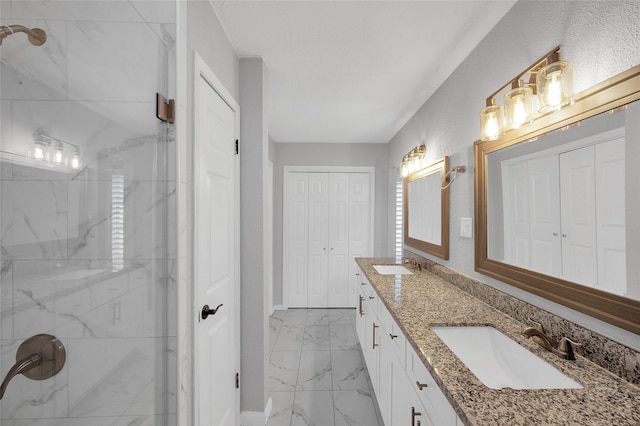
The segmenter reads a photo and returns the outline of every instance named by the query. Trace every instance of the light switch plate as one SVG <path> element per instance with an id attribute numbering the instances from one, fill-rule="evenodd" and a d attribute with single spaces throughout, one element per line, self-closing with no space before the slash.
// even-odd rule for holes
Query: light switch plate
<path id="1" fill-rule="evenodd" d="M 465 217 L 461 217 L 460 220 L 460 236 L 462 237 L 469 238 L 473 238 L 473 227 L 472 218 Z"/>

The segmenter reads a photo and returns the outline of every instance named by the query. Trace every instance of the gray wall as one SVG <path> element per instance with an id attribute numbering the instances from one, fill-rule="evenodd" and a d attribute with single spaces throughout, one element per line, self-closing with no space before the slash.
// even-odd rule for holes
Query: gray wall
<path id="1" fill-rule="evenodd" d="M 580 91 L 640 63 L 640 2 L 573 2 L 519 1 L 389 143 L 389 164 L 398 165 L 403 155 L 415 145 L 417 140 L 425 141 L 429 159 L 434 160 L 445 155 L 450 155 L 451 166 L 467 165 L 467 173 L 459 177 L 450 188 L 450 257 L 448 261 L 434 260 L 460 272 L 624 343 L 637 342 L 638 337 L 607 324 L 474 272 L 474 251 L 473 240 L 460 238 L 458 232 L 459 217 L 473 217 L 474 205 L 473 182 L 473 142 L 479 138 L 479 112 L 485 105 L 485 98 L 555 46 L 562 43 L 564 58 L 573 62 L 575 91 Z M 393 226 L 391 219 L 388 226 Z"/>
<path id="2" fill-rule="evenodd" d="M 241 58 L 240 63 L 240 98 L 241 112 L 240 135 L 240 198 L 241 290 L 240 294 L 241 360 L 241 411 L 264 412 L 267 395 L 265 368 L 268 364 L 267 324 L 269 315 L 266 311 L 266 296 L 268 292 L 264 284 L 265 259 L 264 254 L 264 239 L 265 233 L 264 212 L 265 206 L 264 187 L 268 148 L 267 119 L 267 72 L 262 58 Z"/>
<path id="3" fill-rule="evenodd" d="M 283 232 L 283 166 L 363 166 L 375 167 L 374 247 L 374 256 L 385 256 L 387 248 L 387 235 L 386 231 L 388 198 L 387 193 L 388 167 L 388 153 L 386 144 L 328 144 L 306 143 L 275 143 L 274 180 L 274 282 L 273 301 L 274 305 L 282 305 L 283 244 L 282 240 Z"/>

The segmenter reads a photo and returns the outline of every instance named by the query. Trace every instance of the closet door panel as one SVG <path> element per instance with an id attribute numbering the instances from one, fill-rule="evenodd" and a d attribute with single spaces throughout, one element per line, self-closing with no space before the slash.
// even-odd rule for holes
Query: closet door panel
<path id="1" fill-rule="evenodd" d="M 308 258 L 309 262 L 307 307 L 327 307 L 327 298 L 328 290 L 327 286 L 328 276 L 329 230 L 329 175 L 325 173 L 309 173 L 309 197 L 308 222 Z"/>
<path id="2" fill-rule="evenodd" d="M 596 189 L 597 240 L 598 244 L 598 288 L 621 295 L 627 295 L 626 254 L 625 175 L 625 138 L 614 140 L 596 145 L 595 157 Z"/>
<path id="3" fill-rule="evenodd" d="M 287 252 L 284 268 L 288 286 L 288 304 L 293 307 L 306 306 L 307 302 L 308 250 L 308 178 L 306 173 L 290 173 L 288 183 L 288 198 L 286 216 L 287 225 L 286 230 Z"/>
<path id="4" fill-rule="evenodd" d="M 348 307 L 349 291 L 348 267 L 349 249 L 349 216 L 348 205 L 349 173 L 330 173 L 329 215 L 329 263 L 328 296 L 328 306 L 335 307 Z"/>
<path id="5" fill-rule="evenodd" d="M 562 244 L 563 262 L 563 278 L 589 286 L 596 286 L 597 277 L 595 198 L 594 147 L 590 146 L 560 155 Z"/>

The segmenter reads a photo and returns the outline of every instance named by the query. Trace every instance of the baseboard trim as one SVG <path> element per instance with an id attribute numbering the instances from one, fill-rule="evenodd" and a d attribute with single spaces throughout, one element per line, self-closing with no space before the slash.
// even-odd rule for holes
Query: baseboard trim
<path id="1" fill-rule="evenodd" d="M 240 422 L 241 426 L 265 426 L 267 423 L 272 410 L 272 398 L 268 398 L 265 408 L 264 412 L 249 411 L 245 411 L 241 412 L 240 417 Z"/>
<path id="2" fill-rule="evenodd" d="M 288 309 L 283 305 L 273 305 L 272 312 L 273 314 L 273 311 L 280 311 Z"/>

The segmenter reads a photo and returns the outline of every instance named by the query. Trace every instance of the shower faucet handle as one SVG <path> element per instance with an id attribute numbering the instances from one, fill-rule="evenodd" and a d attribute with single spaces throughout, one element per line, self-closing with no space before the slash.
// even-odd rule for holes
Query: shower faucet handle
<path id="1" fill-rule="evenodd" d="M 20 345 L 16 353 L 16 362 L 10 370 L 0 386 L 0 399 L 3 397 L 10 381 L 18 374 L 22 374 L 26 377 L 33 380 L 44 380 L 54 376 L 63 369 L 66 359 L 66 351 L 64 346 L 60 340 L 54 336 L 46 334 L 40 334 L 29 338 Z"/>

